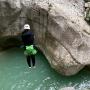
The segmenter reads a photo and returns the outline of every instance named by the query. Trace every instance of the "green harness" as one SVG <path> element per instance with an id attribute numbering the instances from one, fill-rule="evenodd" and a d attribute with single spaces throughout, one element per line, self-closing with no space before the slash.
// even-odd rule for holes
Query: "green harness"
<path id="1" fill-rule="evenodd" d="M 24 52 L 25 55 L 33 55 L 37 54 L 37 50 L 32 46 L 34 45 L 29 45 L 31 46 L 26 46 L 26 50 Z"/>

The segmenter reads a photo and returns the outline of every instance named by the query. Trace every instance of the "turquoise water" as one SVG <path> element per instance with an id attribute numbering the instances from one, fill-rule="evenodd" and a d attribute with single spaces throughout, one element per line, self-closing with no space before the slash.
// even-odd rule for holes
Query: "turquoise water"
<path id="1" fill-rule="evenodd" d="M 85 90 L 85 88 L 90 88 L 90 72 L 86 69 L 84 69 L 77 74 L 77 75 L 69 77 L 66 77 L 59 74 L 52 69 L 44 56 L 41 52 L 38 52 L 37 56 L 36 54 L 36 68 L 32 68 L 34 67 L 30 68 L 32 69 L 28 68 L 28 67 L 25 56 L 24 57 L 23 51 L 22 49 L 14 48 L 9 50 L 8 50 L 1 53 L 0 54 L 0 90 L 60 90 L 61 88 L 71 86 L 76 88 L 76 90 Z"/>

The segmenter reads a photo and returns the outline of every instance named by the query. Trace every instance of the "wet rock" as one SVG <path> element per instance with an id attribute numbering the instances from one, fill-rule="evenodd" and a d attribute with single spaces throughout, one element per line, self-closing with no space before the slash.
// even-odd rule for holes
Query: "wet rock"
<path id="1" fill-rule="evenodd" d="M 23 31 L 23 26 L 25 23 L 29 23 L 31 25 L 31 29 L 34 31 L 35 35 L 35 42 L 42 51 L 48 60 L 50 64 L 55 70 L 64 75 L 73 75 L 80 71 L 85 65 L 90 64 L 90 26 L 85 22 L 84 17 L 84 1 L 82 0 L 48 0 L 43 0 L 38 1 L 36 0 L 14 0 L 16 1 L 8 0 L 3 0 L 5 1 L 0 1 L 0 25 L 0 37 L 12 36 L 16 36 L 17 35 Z"/>

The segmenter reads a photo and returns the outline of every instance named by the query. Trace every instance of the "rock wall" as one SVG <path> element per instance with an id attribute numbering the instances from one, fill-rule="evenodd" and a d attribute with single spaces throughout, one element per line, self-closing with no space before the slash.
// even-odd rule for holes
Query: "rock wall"
<path id="1" fill-rule="evenodd" d="M 60 73 L 64 75 L 73 75 L 80 71 L 84 66 L 90 64 L 90 26 L 85 22 L 84 17 L 84 1 L 82 0 L 43 0 L 14 0 L 16 1 L 8 0 L 1 0 L 0 3 L 0 38 L 6 37 L 9 36 L 16 36 L 23 31 L 23 26 L 25 23 L 29 23 L 31 25 L 31 29 L 34 31 L 35 35 L 35 41 L 38 46 L 42 51 L 45 55 L 49 62 L 52 67 L 53 68 Z"/>

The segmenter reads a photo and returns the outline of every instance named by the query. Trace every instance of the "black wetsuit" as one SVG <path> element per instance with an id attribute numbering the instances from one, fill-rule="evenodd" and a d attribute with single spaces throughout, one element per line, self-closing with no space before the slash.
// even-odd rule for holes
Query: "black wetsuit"
<path id="1" fill-rule="evenodd" d="M 26 46 L 31 45 L 35 44 L 34 43 L 34 36 L 33 32 L 32 32 L 28 30 L 24 30 L 22 33 L 22 40 L 24 44 L 24 49 L 26 49 Z M 28 55 L 27 58 L 27 62 L 29 66 L 30 67 L 31 67 L 31 63 L 32 61 L 32 65 L 35 66 L 35 55 Z"/>

